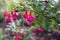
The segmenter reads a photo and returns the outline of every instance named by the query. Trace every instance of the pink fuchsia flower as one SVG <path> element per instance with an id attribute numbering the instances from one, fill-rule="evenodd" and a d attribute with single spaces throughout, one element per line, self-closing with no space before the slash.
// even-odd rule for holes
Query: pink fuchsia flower
<path id="1" fill-rule="evenodd" d="M 36 29 L 34 29 L 33 31 L 35 34 L 36 30 Z"/>
<path id="2" fill-rule="evenodd" d="M 11 16 L 10 13 L 4 13 L 4 17 L 10 17 Z"/>
<path id="3" fill-rule="evenodd" d="M 6 20 L 9 24 L 11 22 L 11 18 L 9 17 L 7 17 Z"/>
<path id="4" fill-rule="evenodd" d="M 29 17 L 28 20 L 29 22 L 33 22 L 34 21 L 34 17 Z"/>
<path id="5" fill-rule="evenodd" d="M 38 28 L 39 31 L 42 32 L 43 32 L 43 29 L 42 28 Z"/>
<path id="6" fill-rule="evenodd" d="M 30 12 L 30 14 L 27 20 L 30 22 L 33 22 L 34 20 L 34 16 L 32 16 L 32 12 Z"/>
<path id="7" fill-rule="evenodd" d="M 14 16 L 18 17 L 18 12 L 15 12 L 14 10 L 13 15 Z"/>
<path id="8" fill-rule="evenodd" d="M 14 15 L 13 20 L 17 20 L 19 19 L 15 16 Z"/>
<path id="9" fill-rule="evenodd" d="M 23 16 L 26 20 L 28 17 L 28 12 L 27 10 Z"/>
<path id="10" fill-rule="evenodd" d="M 8 12 L 7 17 L 11 17 L 11 14 L 9 13 Z"/>
<path id="11" fill-rule="evenodd" d="M 15 40 L 19 40 L 21 38 L 20 35 L 16 36 L 18 35 L 14 36 L 14 38 Z"/>
<path id="12" fill-rule="evenodd" d="M 6 17 L 7 15 L 6 11 L 3 16 Z"/>
<path id="13" fill-rule="evenodd" d="M 15 40 L 19 40 L 21 38 L 20 33 L 20 32 L 21 31 L 17 30 L 14 37 Z"/>

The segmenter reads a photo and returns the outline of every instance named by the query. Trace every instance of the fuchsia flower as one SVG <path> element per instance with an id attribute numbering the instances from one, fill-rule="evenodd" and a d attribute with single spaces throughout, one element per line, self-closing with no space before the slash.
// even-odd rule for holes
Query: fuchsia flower
<path id="1" fill-rule="evenodd" d="M 21 37 L 19 35 L 17 36 L 18 35 L 14 36 L 14 38 L 15 40 L 19 40 Z"/>
<path id="2" fill-rule="evenodd" d="M 43 29 L 42 28 L 38 28 L 39 31 L 42 32 L 43 32 Z"/>
<path id="3" fill-rule="evenodd" d="M 7 13 L 4 13 L 4 17 L 8 16 L 7 15 Z"/>
<path id="4" fill-rule="evenodd" d="M 28 12 L 27 10 L 23 16 L 26 20 L 28 17 Z"/>
<path id="5" fill-rule="evenodd" d="M 14 15 L 13 20 L 17 20 L 17 17 L 15 16 Z"/>
<path id="6" fill-rule="evenodd" d="M 10 18 L 11 17 L 10 13 L 7 13 L 6 16 Z"/>
<path id="7" fill-rule="evenodd" d="M 27 20 L 31 22 L 35 21 L 34 20 L 34 17 L 32 16 L 32 12 L 30 12 L 30 14 Z"/>
<path id="8" fill-rule="evenodd" d="M 33 31 L 35 34 L 36 30 L 36 29 L 34 29 Z"/>
<path id="9" fill-rule="evenodd" d="M 9 17 L 7 17 L 6 20 L 9 24 L 11 22 L 11 18 Z"/>
<path id="10" fill-rule="evenodd" d="M 13 14 L 14 16 L 18 17 L 18 13 L 14 11 Z"/>
<path id="11" fill-rule="evenodd" d="M 39 32 L 43 32 L 43 29 L 42 28 L 38 28 L 38 29 L 34 29 L 33 32 L 36 33 L 37 31 L 38 30 Z"/>
<path id="12" fill-rule="evenodd" d="M 14 11 L 13 14 L 13 20 L 17 20 L 18 18 L 18 13 Z"/>
<path id="13" fill-rule="evenodd" d="M 8 13 L 4 13 L 4 17 L 9 17 L 12 16 Z"/>
<path id="14" fill-rule="evenodd" d="M 15 35 L 14 38 L 15 40 L 19 40 L 21 38 L 20 33 L 20 32 L 21 31 L 17 30 Z"/>

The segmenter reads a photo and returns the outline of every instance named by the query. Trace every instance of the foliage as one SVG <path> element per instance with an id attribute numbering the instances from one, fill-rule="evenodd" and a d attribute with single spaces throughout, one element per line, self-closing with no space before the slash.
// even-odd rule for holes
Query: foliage
<path id="1" fill-rule="evenodd" d="M 34 14 L 36 18 L 32 25 L 36 27 L 36 28 L 41 27 L 48 30 L 56 29 L 60 29 L 60 15 L 59 4 L 55 3 L 57 2 L 51 1 L 53 2 L 49 2 L 47 3 L 48 5 L 46 8 L 46 3 L 45 2 L 30 2 L 32 3 L 28 2 L 23 2 L 25 3 L 19 2 L 21 3 L 17 5 L 16 3 L 16 5 L 12 3 L 10 5 L 11 8 L 14 8 L 19 7 L 17 8 L 19 12 L 24 13 L 26 9 L 27 10 L 32 11 L 34 11 Z M 20 9 L 21 6 L 24 6 L 25 10 L 23 10 Z M 1 17 L 0 17 L 1 19 L 3 18 Z"/>
<path id="2" fill-rule="evenodd" d="M 59 18 L 60 19 L 60 15 L 59 15 L 60 13 L 58 13 L 58 11 L 60 12 L 60 10 L 57 9 L 58 8 L 58 4 L 56 4 L 54 1 L 53 2 L 50 2 L 48 3 L 48 7 L 47 8 L 45 2 L 32 2 L 32 3 L 26 2 L 26 3 L 20 3 L 20 6 L 24 6 L 26 11 L 28 9 L 28 10 L 31 10 L 31 8 L 33 9 L 32 11 L 34 11 L 34 14 L 36 16 L 36 18 L 34 22 L 32 25 L 35 26 L 37 28 L 37 27 L 41 27 L 47 30 L 60 29 L 60 26 L 57 25 L 60 24 Z M 28 5 L 26 6 L 26 5 Z M 30 7 L 32 7 L 30 8 Z M 29 9 L 30 8 L 30 9 Z"/>

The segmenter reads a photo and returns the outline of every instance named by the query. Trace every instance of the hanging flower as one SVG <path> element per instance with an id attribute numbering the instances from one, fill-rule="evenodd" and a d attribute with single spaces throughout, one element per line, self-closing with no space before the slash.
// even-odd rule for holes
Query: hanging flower
<path id="1" fill-rule="evenodd" d="M 11 17 L 10 12 L 9 14 L 8 12 L 7 17 Z"/>
<path id="2" fill-rule="evenodd" d="M 13 14 L 13 20 L 17 20 L 18 18 L 18 12 L 14 11 Z"/>
<path id="3" fill-rule="evenodd" d="M 36 29 L 34 29 L 33 32 L 36 33 Z"/>
<path id="4" fill-rule="evenodd" d="M 17 17 L 15 16 L 14 15 L 13 20 L 17 20 Z"/>
<path id="5" fill-rule="evenodd" d="M 4 17 L 10 17 L 11 16 L 10 13 L 4 13 Z"/>
<path id="6" fill-rule="evenodd" d="M 15 40 L 19 40 L 21 38 L 20 33 L 20 32 L 21 31 L 17 30 L 14 36 L 14 38 Z"/>
<path id="7" fill-rule="evenodd" d="M 9 17 L 7 17 L 6 20 L 9 24 L 11 22 L 11 18 Z"/>
<path id="8" fill-rule="evenodd" d="M 26 20 L 28 17 L 28 12 L 27 10 L 23 16 Z"/>
<path id="9" fill-rule="evenodd" d="M 13 15 L 14 16 L 18 17 L 18 12 L 15 12 L 14 10 Z"/>
<path id="10" fill-rule="evenodd" d="M 7 15 L 6 11 L 3 16 L 6 17 Z"/>
<path id="11" fill-rule="evenodd" d="M 32 12 L 30 12 L 30 14 L 27 20 L 30 22 L 33 22 L 34 21 L 34 17 L 32 16 Z"/>
<path id="12" fill-rule="evenodd" d="M 20 35 L 15 35 L 14 38 L 16 40 L 20 40 L 21 36 L 20 38 Z"/>
<path id="13" fill-rule="evenodd" d="M 42 28 L 38 28 L 39 31 L 42 32 L 43 32 L 43 29 Z"/>

